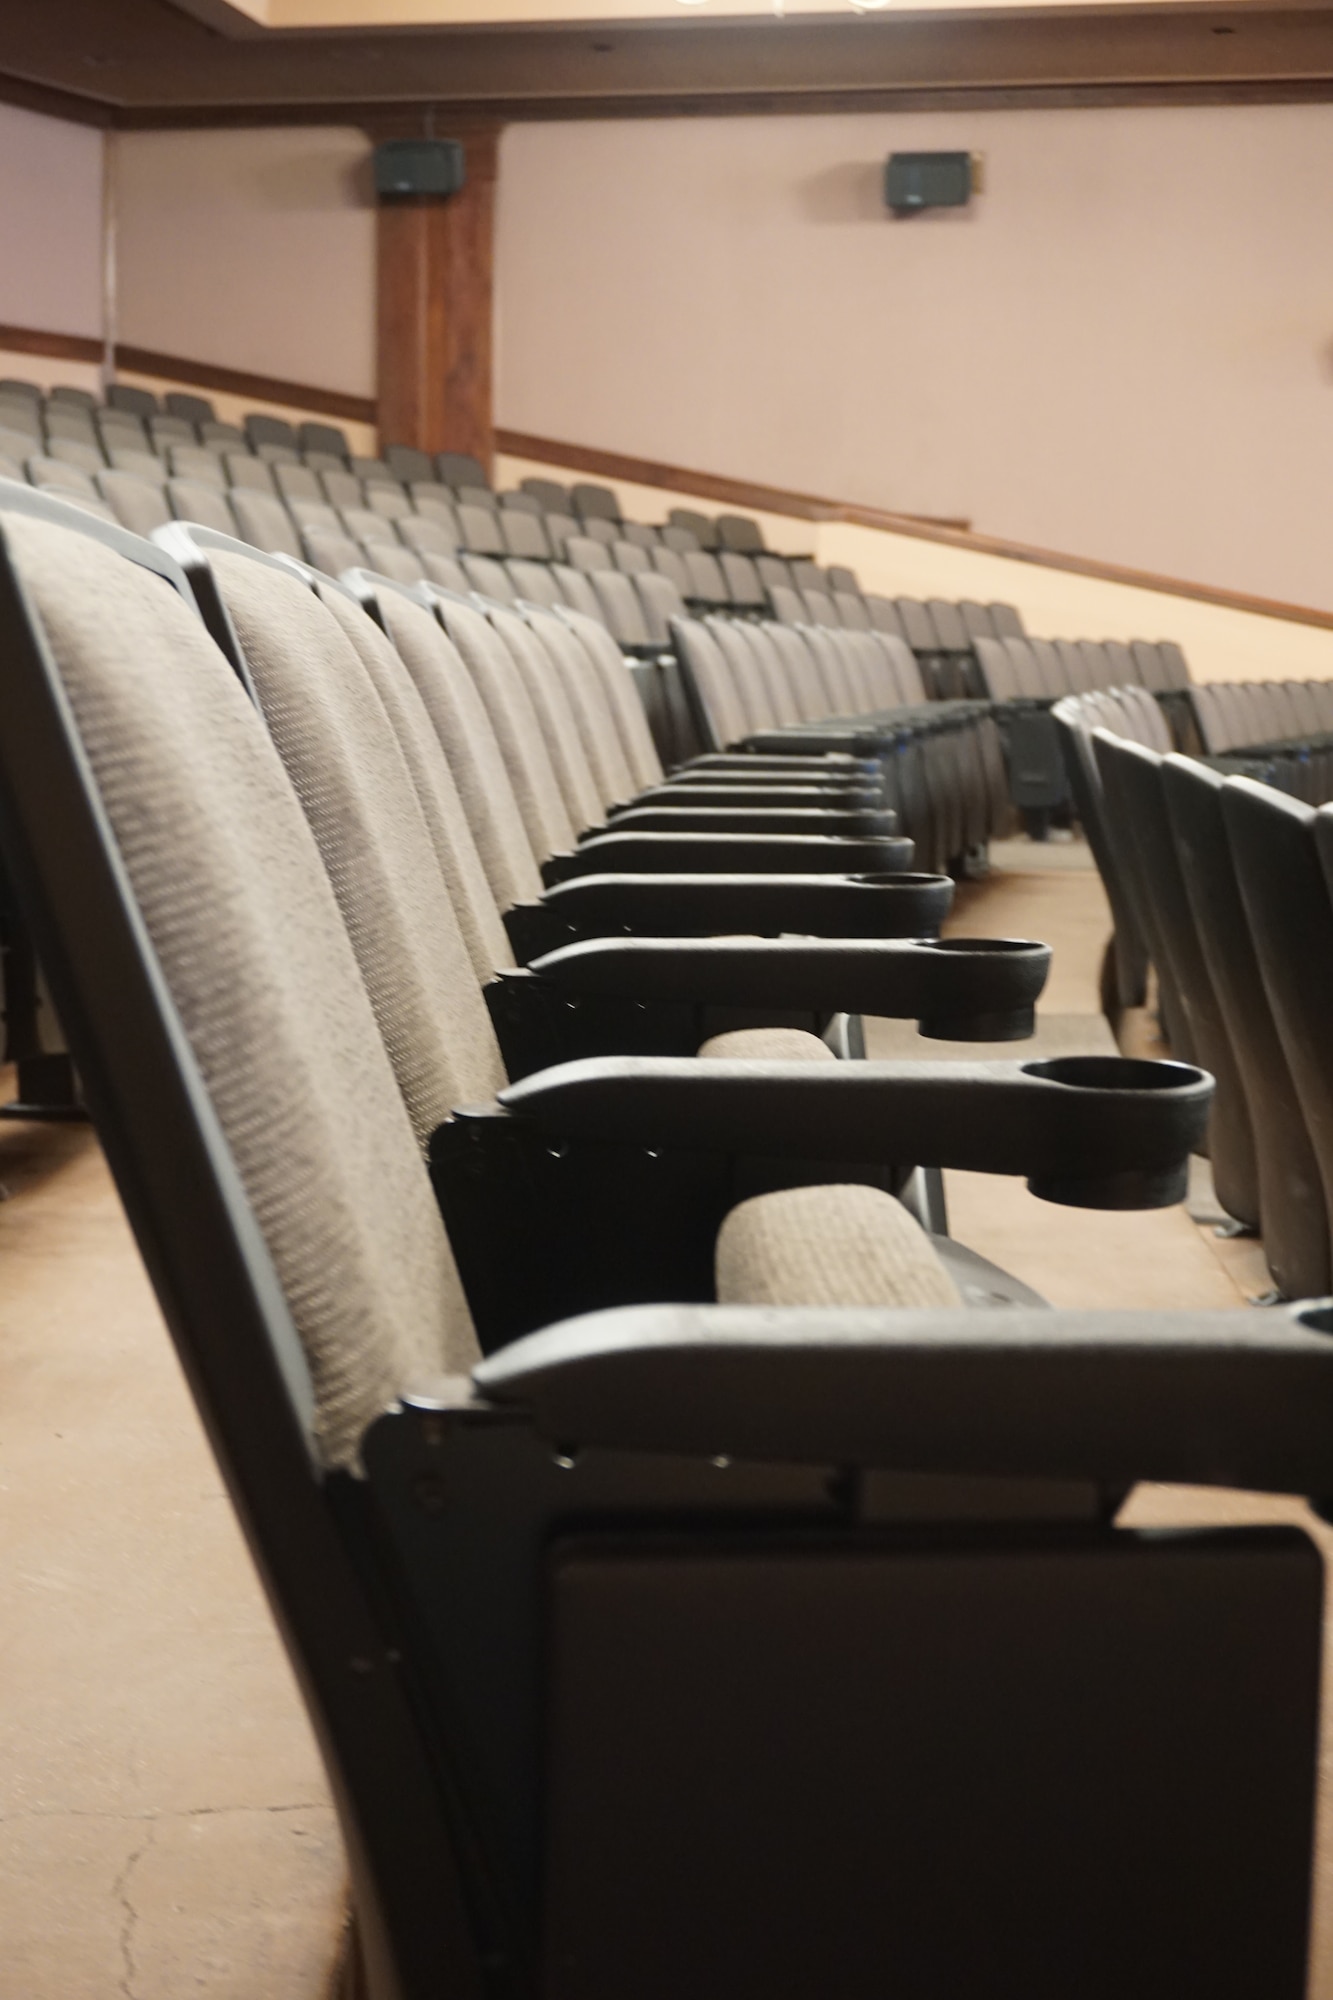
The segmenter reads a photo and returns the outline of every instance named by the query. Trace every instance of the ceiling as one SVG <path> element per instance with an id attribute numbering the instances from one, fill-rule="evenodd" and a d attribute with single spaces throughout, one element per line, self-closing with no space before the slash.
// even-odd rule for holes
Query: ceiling
<path id="1" fill-rule="evenodd" d="M 929 9 L 899 2 L 861 14 L 846 0 L 784 0 L 786 18 L 776 20 L 769 0 L 308 0 L 47 0 L 19 7 L 10 0 L 0 35 L 0 98 L 92 122 L 127 127 L 305 121 L 359 123 L 376 132 L 423 130 L 428 116 L 452 120 L 925 106 L 937 104 L 1240 101 L 1333 98 L 1333 13 L 1328 4 L 1206 4 L 1206 0 L 1127 6 L 1091 0 L 943 0 Z"/>

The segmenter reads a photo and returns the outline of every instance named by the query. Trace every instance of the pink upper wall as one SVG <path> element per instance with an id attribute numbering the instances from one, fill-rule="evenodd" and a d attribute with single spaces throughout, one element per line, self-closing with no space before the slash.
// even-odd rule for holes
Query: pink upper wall
<path id="1" fill-rule="evenodd" d="M 1333 106 L 1055 110 L 514 125 L 503 136 L 499 193 L 498 419 L 509 428 L 878 506 L 969 519 L 982 532 L 1287 600 L 1333 608 L 1333 277 Z M 985 155 L 986 189 L 970 210 L 891 221 L 879 200 L 881 162 L 893 148 L 977 150 Z"/>
<path id="2" fill-rule="evenodd" d="M 90 128 L 0 104 L 0 324 L 100 338 L 102 315 L 101 235 L 102 221 L 102 134 Z"/>
<path id="3" fill-rule="evenodd" d="M 367 184 L 369 141 L 355 129 L 330 128 L 120 133 L 112 141 L 118 213 L 119 337 L 127 344 L 362 396 L 374 393 L 374 201 Z"/>

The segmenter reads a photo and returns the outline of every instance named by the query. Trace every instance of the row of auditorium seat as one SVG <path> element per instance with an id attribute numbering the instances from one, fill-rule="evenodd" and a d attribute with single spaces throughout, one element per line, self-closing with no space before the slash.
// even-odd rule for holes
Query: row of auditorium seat
<path id="1" fill-rule="evenodd" d="M 1131 697 L 1082 697 L 1056 708 L 1084 818 L 1114 913 L 1119 1002 L 1141 1002 L 1147 965 L 1155 971 L 1161 1032 L 1175 1055 L 1205 1065 L 1217 1081 L 1208 1145 L 1219 1203 L 1238 1225 L 1260 1232 L 1278 1297 L 1324 1294 L 1333 1282 L 1333 1104 L 1326 1053 L 1327 996 L 1333 968 L 1333 806 L 1333 765 L 1298 740 L 1330 710 L 1328 685 L 1294 683 L 1225 691 L 1244 698 L 1218 705 L 1236 729 L 1279 739 L 1293 752 L 1286 765 L 1265 761 L 1265 743 L 1230 740 L 1223 755 L 1187 758 L 1175 751 L 1154 704 Z M 1292 765 L 1305 773 L 1305 798 L 1293 797 Z"/>
<path id="2" fill-rule="evenodd" d="M 619 651 L 594 621 L 501 609 L 353 573 L 347 587 L 179 523 L 150 542 L 12 485 L 0 493 L 0 614 L 6 662 L 0 822 L 122 1195 L 296 1665 L 347 1833 L 364 1990 L 375 2000 L 503 1990 L 594 2000 L 640 1995 L 967 1993 L 971 2000 L 1207 1992 L 1297 2000 L 1307 1934 L 1320 1613 L 1317 1558 L 1287 1530 L 1142 1538 L 1112 1522 L 1136 1476 L 1321 1492 L 1308 1418 L 1333 1359 L 1318 1325 L 1293 1312 L 1262 1341 L 1239 1314 L 1172 1321 L 1051 1312 L 957 1245 L 928 1239 L 895 1196 L 909 1161 L 1025 1173 L 1048 1200 L 1119 1205 L 1175 1199 L 1209 1099 L 1197 1073 L 1103 1059 L 983 1065 L 843 1062 L 802 1026 L 860 1010 L 1018 1033 L 1046 968 L 1039 946 L 932 938 L 949 886 L 912 877 L 895 835 L 817 836 L 803 869 L 773 864 L 785 835 L 730 835 L 768 864 L 680 873 L 649 854 L 728 836 L 593 830 L 712 787 L 757 798 L 809 782 L 849 811 L 883 814 L 883 759 L 814 749 L 800 734 L 663 773 Z M 1200 1893 L 1201 1850 L 1226 1880 Z"/>

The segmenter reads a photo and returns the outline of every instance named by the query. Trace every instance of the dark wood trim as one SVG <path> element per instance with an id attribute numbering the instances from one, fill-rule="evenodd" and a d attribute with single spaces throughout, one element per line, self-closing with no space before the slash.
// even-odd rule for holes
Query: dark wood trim
<path id="1" fill-rule="evenodd" d="M 1211 107 L 1333 103 L 1333 77 L 1228 83 L 1129 83 L 1121 85 L 1034 85 L 883 88 L 796 91 L 694 92 L 687 96 L 595 95 L 502 96 L 396 105 L 395 129 L 420 129 L 425 116 L 432 115 L 437 130 L 450 134 L 485 111 L 503 123 L 889 113 L 1013 109 L 1038 110 Z M 374 134 L 385 129 L 383 105 L 352 103 L 337 107 L 291 103 L 268 106 L 191 107 L 178 110 L 119 110 L 111 121 L 118 130 L 241 129 L 274 126 L 356 125 Z"/>
<path id="2" fill-rule="evenodd" d="M 0 103 L 100 129 L 108 129 L 116 123 L 116 108 L 109 102 L 39 83 L 17 76 L 0 73 Z"/>
<path id="3" fill-rule="evenodd" d="M 104 345 L 100 338 L 0 325 L 0 348 L 7 352 L 28 353 L 48 358 L 84 362 L 100 363 L 104 355 Z"/>
<path id="4" fill-rule="evenodd" d="M 817 522 L 840 522 L 1200 602 L 1227 609 L 1333 630 L 1333 612 L 1283 602 L 986 535 L 952 524 L 732 479 L 593 448 L 565 444 L 502 428 L 496 431 L 496 450 L 551 466 L 695 496 L 743 510 L 771 512 Z"/>

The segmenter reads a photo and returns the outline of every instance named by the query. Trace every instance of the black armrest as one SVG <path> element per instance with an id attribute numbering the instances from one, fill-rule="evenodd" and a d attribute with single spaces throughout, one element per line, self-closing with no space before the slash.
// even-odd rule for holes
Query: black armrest
<path id="1" fill-rule="evenodd" d="M 924 937 L 936 935 L 951 906 L 955 887 L 947 876 L 906 873 L 849 877 L 799 875 L 601 874 L 572 879 L 549 889 L 540 903 L 514 907 L 505 913 L 506 930 L 519 963 L 577 939 L 627 933 L 655 937 L 701 937 L 731 933 L 774 936 L 783 933 L 835 937 Z"/>
<path id="2" fill-rule="evenodd" d="M 702 940 L 604 939 L 575 943 L 533 961 L 530 972 L 565 995 L 690 1002 L 702 1005 L 860 1013 L 920 1020 L 922 1033 L 942 1039 L 1009 1039 L 1032 1033 L 1034 1004 L 1046 981 L 1051 955 L 1048 946 L 1024 940 L 962 939 L 942 941 L 723 938 Z"/>
<path id="3" fill-rule="evenodd" d="M 711 1152 L 809 1161 L 896 1162 L 1026 1176 L 1033 1194 L 1064 1205 L 1127 1208 L 1170 1206 L 1184 1197 L 1190 1153 L 1203 1135 L 1213 1090 L 1208 1074 L 1189 1065 L 1108 1057 L 1071 1057 L 1025 1063 L 731 1062 L 613 1057 L 568 1063 L 515 1083 L 497 1099 L 509 1117 L 549 1141 L 631 1144 L 658 1152 Z"/>
<path id="4" fill-rule="evenodd" d="M 728 773 L 709 779 L 682 779 L 646 789 L 635 798 L 611 807 L 607 818 L 614 821 L 623 812 L 661 806 L 780 808 L 823 807 L 835 811 L 882 810 L 884 791 L 882 785 L 858 784 L 799 777 L 784 783 L 780 777 L 767 778 L 758 783 L 734 781 Z"/>
<path id="5" fill-rule="evenodd" d="M 677 833 L 740 834 L 767 837 L 774 835 L 811 835 L 857 839 L 893 836 L 898 832 L 898 814 L 891 809 L 846 807 L 834 801 L 818 805 L 776 806 L 760 795 L 744 805 L 702 803 L 632 805 L 618 810 L 607 826 L 591 829 L 579 837 L 582 845 L 607 833 Z"/>
<path id="6" fill-rule="evenodd" d="M 542 867 L 543 881 L 549 886 L 577 875 L 601 873 L 711 872 L 732 873 L 826 873 L 842 875 L 910 869 L 914 843 L 901 838 L 838 839 L 812 835 L 680 834 L 611 832 L 597 835 L 575 851 L 552 856 Z"/>
<path id="7" fill-rule="evenodd" d="M 1306 1304 L 1262 1312 L 915 1311 L 648 1306 L 592 1314 L 527 1336 L 486 1359 L 473 1372 L 474 1387 L 491 1402 L 525 1409 L 538 1433 L 566 1450 L 588 1446 L 947 1474 L 1088 1480 L 1112 1487 L 1143 1479 L 1233 1486 L 1327 1497 L 1333 1490 L 1333 1356 L 1329 1309 Z"/>
<path id="8" fill-rule="evenodd" d="M 790 750 L 768 755 L 741 750 L 703 753 L 681 766 L 671 777 L 721 773 L 761 783 L 767 777 L 788 778 L 795 772 L 874 783 L 881 761 L 876 749 L 860 757 L 841 752 L 799 751 L 793 741 Z M 780 741 L 785 744 L 790 740 L 780 736 Z"/>

